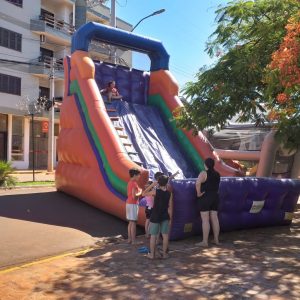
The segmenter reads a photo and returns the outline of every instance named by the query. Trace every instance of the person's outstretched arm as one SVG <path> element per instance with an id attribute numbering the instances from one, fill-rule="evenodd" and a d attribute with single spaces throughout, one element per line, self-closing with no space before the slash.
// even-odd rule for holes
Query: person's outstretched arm
<path id="1" fill-rule="evenodd" d="M 142 194 L 143 197 L 148 196 L 150 196 L 155 197 L 156 193 L 156 190 L 151 190 L 147 191 L 145 190 Z"/>
<path id="2" fill-rule="evenodd" d="M 204 193 L 204 191 L 202 194 L 201 189 L 201 184 L 206 181 L 207 175 L 205 171 L 202 171 L 199 175 L 196 182 L 195 186 L 197 194 L 197 197 L 201 197 Z"/>
<path id="3" fill-rule="evenodd" d="M 142 193 L 142 196 L 147 196 L 150 194 L 148 194 L 154 187 L 158 185 L 157 181 L 155 181 L 147 187 Z"/>
<path id="4" fill-rule="evenodd" d="M 169 176 L 169 180 L 171 180 L 175 178 L 180 172 L 179 170 L 177 171 L 175 171 L 177 172 Z"/>
<path id="5" fill-rule="evenodd" d="M 141 190 L 138 186 L 134 186 L 132 189 L 132 198 L 136 200 L 140 195 L 141 197 L 142 192 L 142 188 Z"/>

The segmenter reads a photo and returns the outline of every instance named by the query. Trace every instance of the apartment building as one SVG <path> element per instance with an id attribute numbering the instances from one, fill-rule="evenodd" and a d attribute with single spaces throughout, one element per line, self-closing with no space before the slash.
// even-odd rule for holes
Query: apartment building
<path id="1" fill-rule="evenodd" d="M 50 88 L 49 79 L 52 61 L 54 68 L 54 95 L 56 101 L 62 101 L 64 89 L 63 58 L 70 53 L 71 37 L 75 30 L 75 0 L 0 0 L 0 129 L 0 160 L 12 161 L 15 168 L 22 169 L 32 168 L 32 138 L 34 138 L 35 150 L 35 168 L 47 168 L 48 120 L 48 112 L 43 112 L 34 116 L 34 125 L 28 113 L 20 103 L 24 103 L 24 99 L 36 100 L 40 96 L 50 97 Z M 101 4 L 87 10 L 87 21 L 93 21 L 109 25 L 110 15 L 109 8 Z M 110 47 L 93 40 L 90 47 L 90 53 L 93 59 L 111 61 Z M 118 63 L 131 66 L 131 52 L 118 49 L 117 53 Z M 117 18 L 117 27 L 127 30 L 131 30 L 132 26 L 124 21 Z M 59 109 L 56 109 L 55 120 L 55 142 L 59 131 Z M 33 126 L 34 136 L 31 136 Z"/>

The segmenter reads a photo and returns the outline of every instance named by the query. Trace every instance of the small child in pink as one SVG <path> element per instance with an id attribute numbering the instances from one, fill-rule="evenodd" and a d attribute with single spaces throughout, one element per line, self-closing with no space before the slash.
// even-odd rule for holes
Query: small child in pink
<path id="1" fill-rule="evenodd" d="M 147 239 L 149 236 L 150 238 L 149 231 L 150 219 L 152 210 L 154 203 L 154 197 L 152 196 L 145 196 L 146 204 L 145 213 L 146 217 L 145 226 L 145 231 Z M 147 185 L 147 187 L 153 183 L 150 180 Z"/>

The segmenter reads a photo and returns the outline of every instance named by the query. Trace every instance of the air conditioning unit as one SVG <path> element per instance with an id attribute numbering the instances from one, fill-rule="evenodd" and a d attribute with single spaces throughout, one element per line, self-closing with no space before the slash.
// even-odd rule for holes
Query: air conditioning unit
<path id="1" fill-rule="evenodd" d="M 46 36 L 43 34 L 41 34 L 40 37 L 40 44 L 45 44 L 46 42 Z"/>

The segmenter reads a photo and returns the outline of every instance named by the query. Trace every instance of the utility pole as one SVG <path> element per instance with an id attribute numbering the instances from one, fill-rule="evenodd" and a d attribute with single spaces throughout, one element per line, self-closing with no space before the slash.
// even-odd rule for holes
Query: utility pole
<path id="1" fill-rule="evenodd" d="M 55 89 L 55 80 L 54 57 L 52 57 L 51 60 L 51 66 L 49 78 L 50 84 L 50 101 L 52 101 L 52 104 L 49 110 L 49 116 L 48 137 L 48 156 L 47 171 L 49 172 L 53 172 L 54 168 L 54 162 L 53 164 L 54 156 L 54 109 Z"/>
<path id="2" fill-rule="evenodd" d="M 116 27 L 116 0 L 111 0 L 111 4 L 110 19 L 110 23 L 111 27 L 117 28 Z M 115 46 L 111 46 L 111 51 L 112 61 L 115 65 L 117 62 L 116 52 L 116 48 Z"/>
<path id="3" fill-rule="evenodd" d="M 33 182 L 35 182 L 35 144 L 34 137 L 35 139 L 34 128 L 34 114 L 32 111 L 31 116 L 31 133 L 32 149 L 32 164 L 33 178 Z"/>
<path id="4" fill-rule="evenodd" d="M 86 24 L 86 16 L 88 4 L 91 1 L 85 0 L 76 0 L 75 3 L 75 27 L 76 31 L 80 26 Z M 116 26 L 116 0 L 111 0 L 110 19 L 110 26 L 115 28 Z M 115 46 L 111 46 L 111 59 L 114 64 L 118 63 L 117 62 L 116 52 L 116 48 Z M 102 3 L 106 1 L 100 0 L 97 2 Z"/>
<path id="5" fill-rule="evenodd" d="M 21 99 L 18 105 L 18 106 L 21 110 L 26 112 L 26 115 L 31 117 L 31 144 L 32 150 L 31 148 L 32 158 L 32 165 L 33 179 L 33 183 L 35 180 L 35 142 L 34 117 L 35 115 L 40 113 L 43 109 L 43 105 L 41 105 L 41 100 L 44 100 L 41 98 L 39 98 L 35 100 L 31 100 L 27 95 L 26 97 Z"/>

